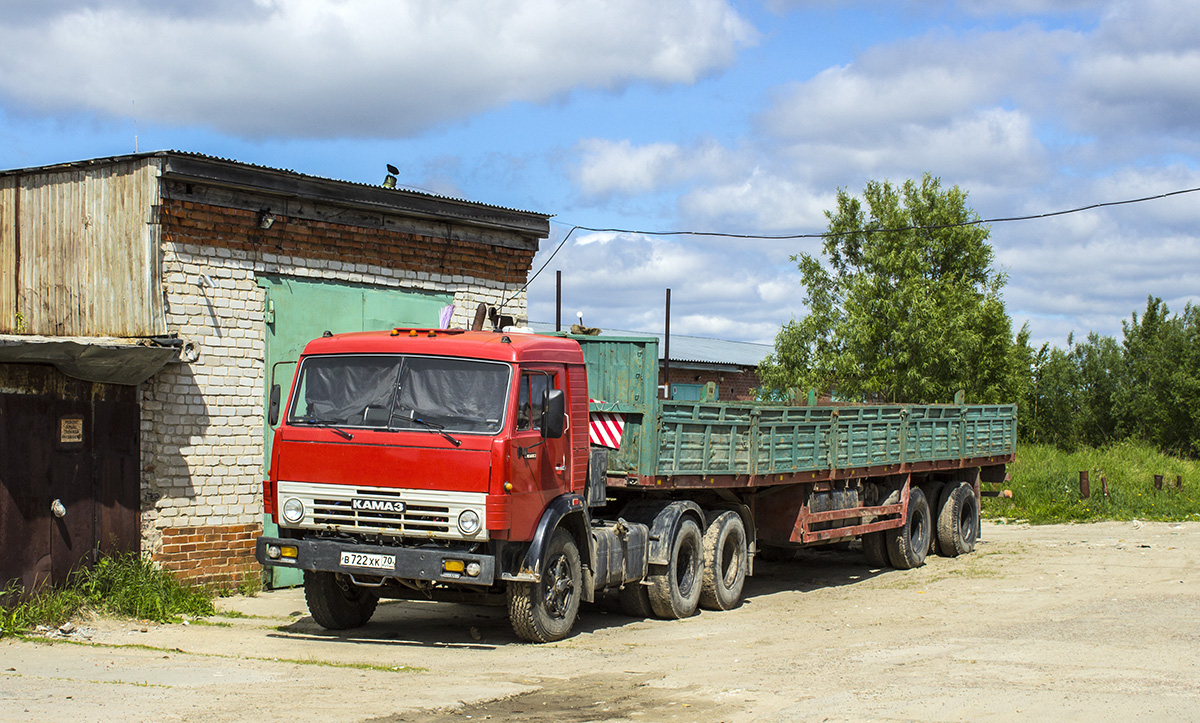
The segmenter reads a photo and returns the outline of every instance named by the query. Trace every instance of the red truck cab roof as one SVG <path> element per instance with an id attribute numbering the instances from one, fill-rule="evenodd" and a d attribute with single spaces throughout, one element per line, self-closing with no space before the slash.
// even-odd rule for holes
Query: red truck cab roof
<path id="1" fill-rule="evenodd" d="M 583 356 L 578 343 L 570 339 L 517 332 L 466 331 L 453 329 L 423 329 L 397 328 L 389 331 L 378 331 L 343 333 L 315 339 L 305 347 L 304 356 L 319 354 L 376 354 L 399 353 L 454 357 L 511 362 L 583 363 Z"/>

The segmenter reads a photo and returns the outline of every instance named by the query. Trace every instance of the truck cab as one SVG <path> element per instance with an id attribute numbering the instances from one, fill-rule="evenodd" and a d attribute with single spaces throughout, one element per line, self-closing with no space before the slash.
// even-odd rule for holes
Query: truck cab
<path id="1" fill-rule="evenodd" d="M 581 537 L 587 535 L 583 498 L 588 463 L 587 380 L 579 345 L 569 340 L 528 334 L 418 329 L 333 335 L 309 342 L 302 355 L 275 434 L 264 495 L 266 510 L 280 527 L 279 537 L 259 539 L 256 554 L 264 564 L 304 569 L 306 594 L 315 619 L 327 628 L 355 627 L 369 618 L 379 594 L 395 597 L 478 597 L 500 593 L 507 582 L 538 582 L 545 538 L 529 557 L 540 530 L 548 536 L 572 515 L 581 517 L 566 527 Z M 585 538 L 574 543 L 587 550 Z"/>

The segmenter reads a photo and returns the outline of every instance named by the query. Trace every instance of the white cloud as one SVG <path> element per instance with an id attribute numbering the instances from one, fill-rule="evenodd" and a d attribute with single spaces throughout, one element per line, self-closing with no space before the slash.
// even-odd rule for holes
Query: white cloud
<path id="1" fill-rule="evenodd" d="M 572 237 L 553 262 L 553 268 L 563 270 L 563 317 L 572 319 L 577 311 L 583 311 L 585 323 L 603 328 L 651 331 L 663 330 L 665 289 L 672 289 L 672 330 L 677 333 L 764 342 L 770 342 L 779 328 L 778 314 L 792 315 L 802 313 L 802 296 L 790 264 L 779 265 L 767 260 L 755 242 L 713 238 L 709 244 L 631 234 L 604 234 L 602 242 Z M 530 288 L 530 318 L 539 321 L 553 321 L 554 274 L 544 273 Z M 546 244 L 533 265 L 539 267 L 554 245 Z"/>
<path id="2" fill-rule="evenodd" d="M 0 93 L 30 108 L 49 113 L 84 110 L 125 117 L 134 101 L 139 116 L 156 122 L 213 127 L 222 132 L 250 136 L 406 136 L 441 122 L 517 101 L 541 102 L 579 88 L 616 89 L 631 82 L 690 83 L 733 62 L 738 50 L 755 41 L 756 31 L 723 0 L 679 0 L 654 4 L 631 0 L 524 0 L 520 2 L 444 0 L 434 3 L 397 3 L 390 0 L 363 0 L 351 3 L 332 0 L 261 0 L 237 13 L 200 12 L 187 3 L 150 4 L 144 0 L 96 1 L 80 5 L 51 4 L 41 17 L 27 12 L 23 22 L 0 25 Z"/>
<path id="3" fill-rule="evenodd" d="M 735 153 L 710 140 L 686 147 L 673 143 L 652 143 L 636 146 L 626 139 L 617 141 L 593 138 L 581 141 L 577 148 L 579 160 L 574 170 L 574 178 L 581 191 L 588 196 L 629 195 L 651 192 L 699 178 L 725 177 L 735 173 L 741 160 Z"/>

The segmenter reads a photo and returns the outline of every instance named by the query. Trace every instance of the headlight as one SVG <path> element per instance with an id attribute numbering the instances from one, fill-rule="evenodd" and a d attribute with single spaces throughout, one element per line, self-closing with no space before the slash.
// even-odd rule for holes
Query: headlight
<path id="1" fill-rule="evenodd" d="M 466 510 L 459 514 L 457 524 L 461 532 L 466 535 L 473 535 L 479 531 L 480 527 L 480 521 L 478 513 L 473 510 Z"/>
<path id="2" fill-rule="evenodd" d="M 303 503 L 298 498 L 289 498 L 284 503 L 282 509 L 282 515 L 285 521 L 295 524 L 300 522 L 304 517 L 305 512 Z"/>

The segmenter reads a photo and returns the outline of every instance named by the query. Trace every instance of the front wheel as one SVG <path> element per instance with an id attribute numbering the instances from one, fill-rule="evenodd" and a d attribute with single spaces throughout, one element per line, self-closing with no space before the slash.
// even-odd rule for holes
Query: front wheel
<path id="1" fill-rule="evenodd" d="M 342 630 L 360 627 L 369 621 L 376 609 L 378 598 L 373 592 L 355 585 L 345 576 L 323 571 L 304 571 L 304 588 L 307 605 L 315 621 L 324 628 L 332 630 Z"/>
<path id="2" fill-rule="evenodd" d="M 692 518 L 685 518 L 680 524 L 672 541 L 668 564 L 651 566 L 649 597 L 652 608 L 659 617 L 667 619 L 678 619 L 692 616 L 697 610 L 702 588 L 702 557 L 701 536 L 698 524 Z"/>
<path id="3" fill-rule="evenodd" d="M 559 528 L 552 534 L 544 559 L 540 581 L 531 583 L 509 583 L 507 591 L 507 602 L 510 621 L 517 636 L 530 642 L 545 643 L 562 639 L 570 633 L 578 614 L 582 581 L 580 556 L 576 543 L 569 533 Z"/>
<path id="4" fill-rule="evenodd" d="M 930 546 L 932 525 L 930 509 L 926 497 L 919 487 L 910 487 L 907 515 L 904 526 L 886 530 L 887 553 L 892 564 L 896 569 L 911 569 L 923 565 Z"/>

